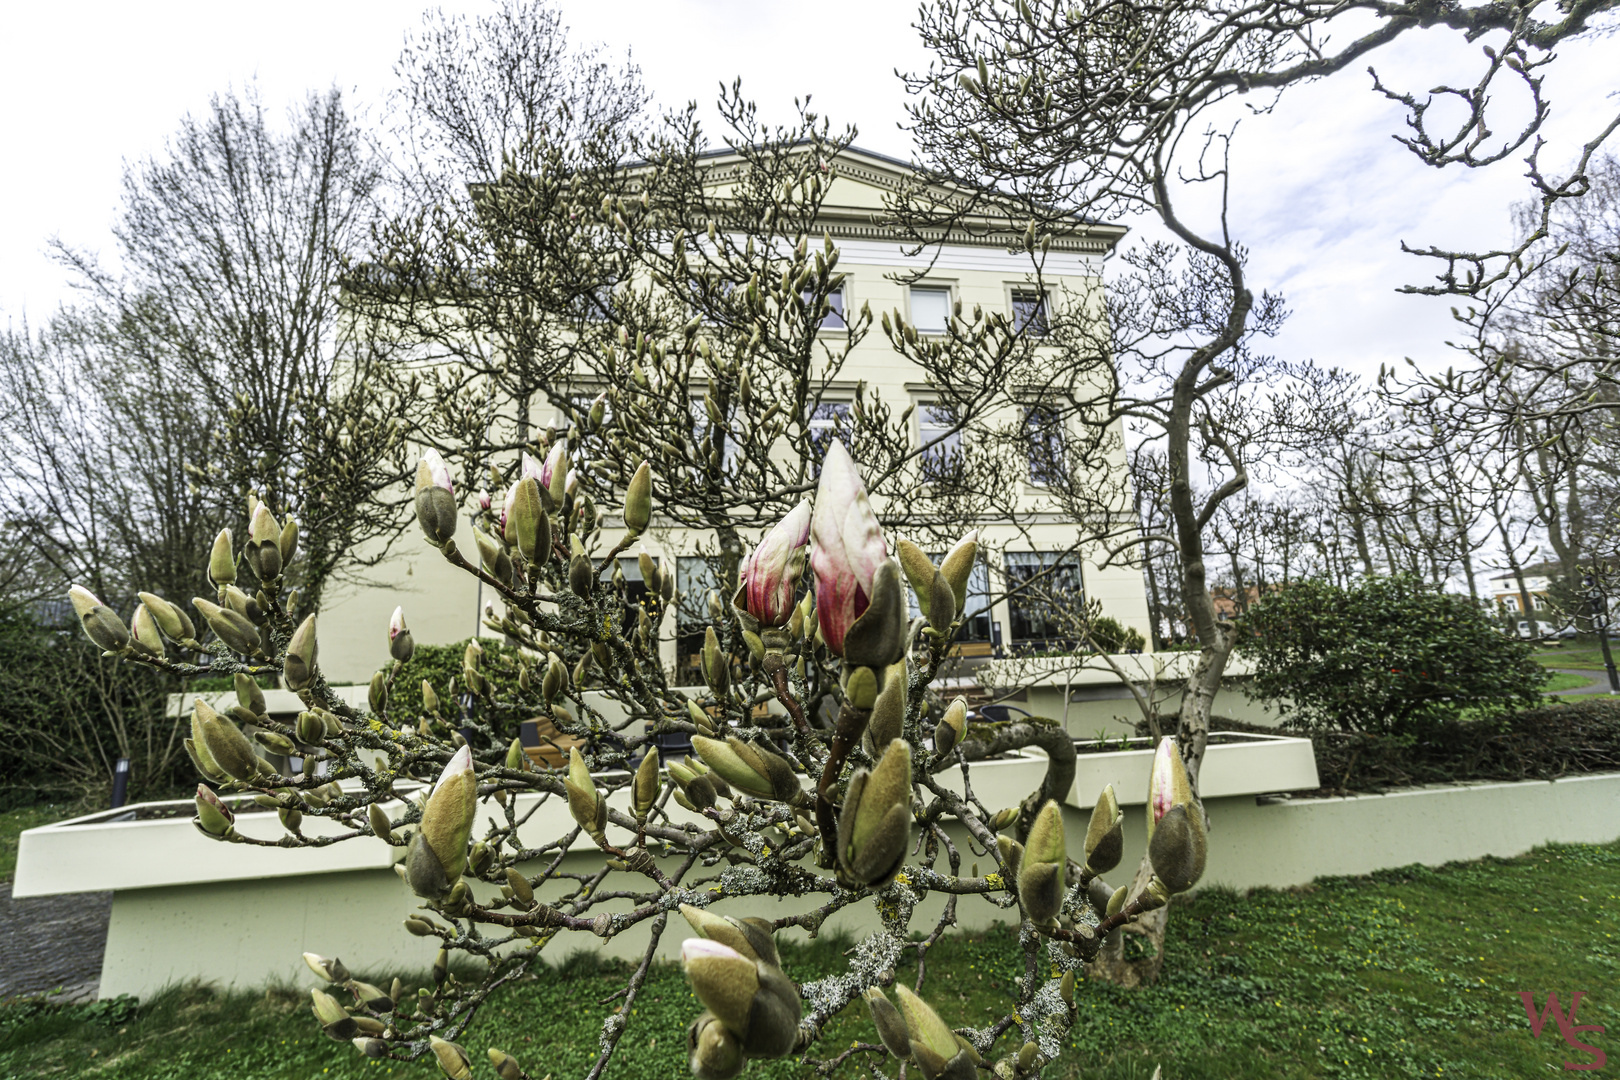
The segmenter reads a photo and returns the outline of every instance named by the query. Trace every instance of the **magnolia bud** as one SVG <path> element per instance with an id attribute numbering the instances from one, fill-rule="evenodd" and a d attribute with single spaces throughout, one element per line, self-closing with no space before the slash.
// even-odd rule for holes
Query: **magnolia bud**
<path id="1" fill-rule="evenodd" d="M 317 644 L 316 639 L 316 616 L 311 614 L 297 627 L 288 645 L 283 671 L 288 688 L 295 691 L 304 690 L 312 684 L 316 667 Z"/>
<path id="2" fill-rule="evenodd" d="M 424 855 L 431 854 L 445 885 L 453 884 L 466 866 L 468 845 L 476 814 L 477 785 L 469 748 L 462 746 L 447 763 L 424 808 L 419 829 L 413 836 L 407 860 L 413 888 L 417 888 L 417 869 L 421 871 L 420 884 L 430 887 L 436 883 L 433 864 L 427 862 Z M 442 888 L 434 893 L 424 893 L 418 888 L 418 894 L 434 899 L 443 892 Z M 409 864 L 414 855 L 420 866 L 414 869 Z"/>
<path id="3" fill-rule="evenodd" d="M 695 993 L 722 1026 L 736 1038 L 745 1054 L 760 1057 L 781 1057 L 791 1052 L 797 1042 L 801 1005 L 797 989 L 775 965 L 749 959 L 732 948 L 712 940 L 700 938 L 683 941 L 682 961 Z"/>
<path id="4" fill-rule="evenodd" d="M 1018 877 L 1018 894 L 1031 920 L 1039 925 L 1054 923 L 1061 910 L 1065 889 L 1066 848 L 1061 807 L 1055 800 L 1049 800 L 1037 814 L 1027 837 Z"/>
<path id="5" fill-rule="evenodd" d="M 692 742 L 695 750 L 707 765 L 724 780 L 747 793 L 762 798 L 788 802 L 801 793 L 801 784 L 791 766 L 785 759 L 758 745 L 745 743 L 735 737 L 729 737 L 724 741 L 693 735 Z"/>
<path id="6" fill-rule="evenodd" d="M 1174 738 L 1166 735 L 1159 742 L 1152 764 L 1147 809 L 1147 830 L 1150 843 L 1158 823 L 1172 806 L 1190 804 L 1192 796 L 1189 778 Z"/>
<path id="7" fill-rule="evenodd" d="M 999 831 L 1006 828 L 1016 821 L 1019 815 L 1019 809 L 1015 807 L 1007 807 L 997 812 L 989 821 L 989 826 L 992 831 Z"/>
<path id="8" fill-rule="evenodd" d="M 243 654 L 252 654 L 261 651 L 262 644 L 258 629 L 246 615 L 202 598 L 194 598 L 193 604 L 213 631 L 232 651 Z"/>
<path id="9" fill-rule="evenodd" d="M 978 1053 L 949 1028 L 934 1010 L 901 983 L 896 983 L 895 990 L 906 1025 L 913 1060 L 924 1080 L 974 1080 L 977 1074 Z"/>
<path id="10" fill-rule="evenodd" d="M 697 934 L 706 939 L 719 942 L 749 959 L 780 967 L 780 958 L 774 939 L 774 930 L 768 921 L 755 917 L 737 919 L 713 913 L 691 905 L 682 904 L 678 909 Z"/>
<path id="11" fill-rule="evenodd" d="M 538 482 L 532 477 L 525 477 L 514 486 L 508 520 L 511 536 L 521 555 L 531 563 L 543 563 L 549 560 L 551 547 L 551 524 Z"/>
<path id="12" fill-rule="evenodd" d="M 372 803 L 368 808 L 368 817 L 372 830 L 379 838 L 391 843 L 394 839 L 388 815 L 378 803 Z"/>
<path id="13" fill-rule="evenodd" d="M 388 636 L 390 655 L 398 662 L 405 663 L 410 660 L 414 650 L 414 644 L 410 633 L 405 624 L 402 607 L 397 607 L 389 621 Z"/>
<path id="14" fill-rule="evenodd" d="M 108 652 L 120 652 L 129 646 L 131 639 L 130 634 L 116 614 L 102 603 L 91 593 L 80 586 L 74 585 L 69 589 L 69 598 L 87 634 L 97 646 Z"/>
<path id="15" fill-rule="evenodd" d="M 644 823 L 657 800 L 659 789 L 659 771 L 658 754 L 656 749 L 650 749 L 644 756 L 636 772 L 633 784 L 633 808 L 638 821 Z"/>
<path id="16" fill-rule="evenodd" d="M 439 548 L 452 539 L 456 528 L 456 506 L 450 469 L 436 450 L 428 449 L 419 462 L 416 478 L 415 507 L 419 524 L 429 541 Z"/>
<path id="17" fill-rule="evenodd" d="M 424 678 L 421 687 L 421 694 L 424 711 L 437 715 L 440 709 L 440 703 L 437 695 L 430 682 Z"/>
<path id="18" fill-rule="evenodd" d="M 522 1069 L 517 1059 L 496 1048 L 490 1048 L 487 1052 L 492 1066 L 500 1080 L 519 1080 L 522 1076 Z"/>
<path id="19" fill-rule="evenodd" d="M 234 814 L 218 797 L 213 791 L 200 783 L 197 788 L 195 799 L 198 828 L 206 834 L 221 839 L 231 832 L 234 820 Z"/>
<path id="20" fill-rule="evenodd" d="M 464 1049 L 457 1044 L 441 1039 L 435 1035 L 429 1035 L 430 1047 L 439 1067 L 449 1080 L 471 1080 L 470 1059 Z"/>
<path id="21" fill-rule="evenodd" d="M 907 663 L 903 660 L 888 668 L 883 674 L 880 687 L 872 704 L 866 732 L 866 742 L 868 753 L 875 758 L 889 742 L 902 736 L 908 701 L 909 680 Z M 871 671 L 871 669 L 857 669 L 857 671 Z"/>
<path id="22" fill-rule="evenodd" d="M 711 1012 L 704 1012 L 689 1026 L 687 1040 L 689 1065 L 696 1080 L 731 1080 L 740 1074 L 746 1062 L 740 1042 Z"/>
<path id="23" fill-rule="evenodd" d="M 319 989 L 313 989 L 311 993 L 312 1001 L 312 1011 L 325 1032 L 332 1038 L 341 1041 L 348 1041 L 355 1037 L 358 1028 L 354 1020 L 334 997 Z"/>
<path id="24" fill-rule="evenodd" d="M 184 642 L 195 638 L 194 629 L 188 617 L 178 608 L 152 593 L 142 592 L 137 595 L 163 634 L 173 641 Z"/>
<path id="25" fill-rule="evenodd" d="M 880 888 L 893 879 L 903 863 L 910 836 L 911 812 L 911 762 L 909 745 L 900 739 L 891 740 L 873 771 L 857 770 L 850 782 L 838 823 L 837 856 L 840 882 L 847 887 L 867 886 Z"/>
<path id="26" fill-rule="evenodd" d="M 219 716 L 206 702 L 199 698 L 195 701 L 193 715 L 193 738 L 198 746 L 206 751 L 208 759 L 215 763 L 225 773 L 234 779 L 249 780 L 258 774 L 259 759 L 250 740 L 229 720 Z"/>
<path id="27" fill-rule="evenodd" d="M 700 664 L 707 683 L 716 696 L 722 697 L 728 692 L 730 677 L 730 658 L 722 651 L 714 627 L 711 625 L 705 628 L 705 639 L 700 655 Z"/>
<path id="28" fill-rule="evenodd" d="M 1207 857 L 1207 840 L 1202 807 L 1193 803 L 1173 805 L 1160 821 L 1149 843 L 1149 857 L 1156 877 L 1163 883 L 1171 894 L 1187 891 L 1202 877 Z"/>
<path id="29" fill-rule="evenodd" d="M 944 757 L 964 739 L 967 728 L 967 703 L 965 697 L 957 696 L 948 706 L 942 718 L 935 728 L 934 736 L 936 756 Z"/>
<path id="30" fill-rule="evenodd" d="M 577 747 L 571 747 L 568 775 L 564 781 L 571 815 L 584 831 L 599 843 L 605 842 L 605 828 L 607 816 L 607 804 L 595 787 L 586 764 Z"/>
<path id="31" fill-rule="evenodd" d="M 670 762 L 668 769 L 670 776 L 677 784 L 688 808 L 697 813 L 715 806 L 717 793 L 710 777 L 705 772 L 699 772 L 691 766 L 697 765 L 701 769 L 701 763 L 688 759 L 684 762 Z"/>
<path id="32" fill-rule="evenodd" d="M 633 533 L 641 533 L 649 526 L 652 507 L 650 464 L 644 460 L 640 464 L 633 475 L 627 488 L 624 506 L 624 519 L 626 528 Z"/>
<path id="33" fill-rule="evenodd" d="M 588 556 L 581 554 L 576 554 L 570 559 L 568 573 L 569 587 L 574 594 L 582 599 L 589 599 L 595 579 L 596 572 Z"/>
<path id="34" fill-rule="evenodd" d="M 1085 841 L 1085 868 L 1090 877 L 1106 873 L 1118 865 L 1123 854 L 1123 815 L 1120 811 L 1112 784 L 1105 787 L 1092 811 Z"/>
<path id="35" fill-rule="evenodd" d="M 939 571 L 953 592 L 956 612 L 966 614 L 966 590 L 977 556 L 977 530 L 971 530 L 957 543 L 941 562 Z"/>
<path id="36" fill-rule="evenodd" d="M 903 1061 L 909 1059 L 912 1054 L 907 1027 L 904 1018 L 879 987 L 873 985 L 862 992 L 869 1007 L 870 1013 L 881 1042 L 890 1054 Z"/>
<path id="37" fill-rule="evenodd" d="M 217 534 L 211 549 L 208 567 L 208 578 L 217 587 L 223 587 L 236 581 L 236 570 L 230 529 L 223 529 Z"/>

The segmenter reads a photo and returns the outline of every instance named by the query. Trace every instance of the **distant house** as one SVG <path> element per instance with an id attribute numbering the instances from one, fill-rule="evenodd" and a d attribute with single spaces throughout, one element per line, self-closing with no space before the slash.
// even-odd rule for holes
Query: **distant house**
<path id="1" fill-rule="evenodd" d="M 1553 581 L 1561 568 L 1558 563 L 1544 562 L 1522 568 L 1524 590 L 1530 594 L 1533 614 L 1551 614 L 1547 597 Z M 1512 572 L 1490 579 L 1492 596 L 1496 603 L 1512 612 L 1523 613 L 1524 609 L 1518 579 Z"/>

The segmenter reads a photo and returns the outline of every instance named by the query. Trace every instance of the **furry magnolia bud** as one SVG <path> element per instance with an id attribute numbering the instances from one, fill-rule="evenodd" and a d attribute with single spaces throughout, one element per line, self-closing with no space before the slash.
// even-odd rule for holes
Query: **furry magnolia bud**
<path id="1" fill-rule="evenodd" d="M 237 780 L 249 780 L 258 774 L 259 759 L 250 740 L 229 720 L 222 717 L 199 697 L 194 703 L 193 718 L 193 739 L 197 746 L 206 752 L 207 758 L 214 763 L 227 775 Z"/>
<path id="2" fill-rule="evenodd" d="M 798 1039 L 801 1004 L 797 989 L 776 966 L 751 959 L 717 941 L 699 938 L 683 941 L 682 961 L 695 993 L 723 1027 L 734 1036 L 747 1056 L 779 1058 L 791 1053 Z"/>
<path id="3" fill-rule="evenodd" d="M 69 591 L 70 601 L 76 612 L 87 635 L 99 647 L 108 652 L 121 652 L 130 645 L 131 636 L 129 631 L 115 613 L 87 590 L 75 584 Z"/>
<path id="4" fill-rule="evenodd" d="M 650 464 L 642 460 L 627 487 L 623 514 L 626 528 L 633 533 L 641 533 L 649 526 L 652 508 L 651 477 Z"/>
<path id="5" fill-rule="evenodd" d="M 875 769 L 857 771 L 850 782 L 838 825 L 837 848 L 839 879 L 846 887 L 881 887 L 894 878 L 903 863 L 910 838 L 911 810 L 911 761 L 909 745 L 899 738 L 890 741 Z"/>
<path id="6" fill-rule="evenodd" d="M 283 665 L 283 672 L 288 688 L 296 692 L 306 689 L 313 683 L 316 666 L 317 645 L 316 638 L 316 616 L 311 614 L 297 627 L 287 647 L 287 652 Z"/>
<path id="7" fill-rule="evenodd" d="M 1114 790 L 1111 784 L 1105 787 L 1093 809 L 1085 841 L 1086 860 L 1085 867 L 1088 874 L 1094 876 L 1106 873 L 1118 865 L 1123 853 L 1123 815 L 1119 809 Z"/>
<path id="8" fill-rule="evenodd" d="M 801 794 L 801 784 L 791 765 L 782 757 L 756 744 L 745 743 L 732 735 L 724 741 L 693 735 L 692 740 L 694 748 L 703 761 L 728 783 L 751 795 L 786 802 Z"/>
<path id="9" fill-rule="evenodd" d="M 1065 888 L 1066 847 L 1061 807 L 1055 800 L 1049 800 L 1037 814 L 1027 838 L 1018 874 L 1018 894 L 1031 920 L 1038 924 L 1052 924 L 1061 911 Z"/>
<path id="10" fill-rule="evenodd" d="M 574 819 L 585 832 L 600 844 L 605 843 L 605 829 L 608 809 L 606 800 L 596 788 L 583 757 L 577 746 L 571 748 L 568 774 L 564 781 L 570 812 Z"/>
<path id="11" fill-rule="evenodd" d="M 930 1006 L 901 983 L 896 983 L 895 990 L 906 1025 L 913 1060 L 925 1080 L 975 1080 L 979 1056 L 972 1046 L 956 1035 Z"/>

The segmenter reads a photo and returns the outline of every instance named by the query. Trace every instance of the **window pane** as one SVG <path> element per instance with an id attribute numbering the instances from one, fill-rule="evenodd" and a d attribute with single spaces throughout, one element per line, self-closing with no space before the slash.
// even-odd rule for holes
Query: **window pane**
<path id="1" fill-rule="evenodd" d="M 1045 486 L 1061 483 L 1067 475 L 1063 419 L 1058 411 L 1048 406 L 1036 405 L 1025 408 L 1025 436 L 1032 483 Z"/>
<path id="2" fill-rule="evenodd" d="M 1072 645 L 1073 627 L 1083 615 L 1084 593 L 1081 569 L 1075 555 L 1057 552 L 1008 552 L 1005 557 L 1009 592 L 1025 582 L 1034 582 L 1028 588 L 1016 593 L 1009 601 L 1012 641 L 1054 645 Z"/>
<path id="3" fill-rule="evenodd" d="M 819 474 L 819 460 L 824 457 L 835 437 L 843 440 L 847 448 L 851 441 L 852 423 L 851 405 L 846 402 L 824 402 L 815 405 L 807 422 L 812 452 L 816 455 L 817 466 L 815 471 Z"/>
<path id="4" fill-rule="evenodd" d="M 922 452 L 922 470 L 925 478 L 941 479 L 959 472 L 962 462 L 962 440 L 954 411 L 947 406 L 934 403 L 925 403 L 919 406 L 919 435 Z"/>
<path id="5" fill-rule="evenodd" d="M 1013 325 L 1015 332 L 1027 333 L 1032 336 L 1045 336 L 1048 331 L 1046 308 L 1043 296 L 1038 292 L 1031 290 L 1015 290 L 1012 295 Z"/>
<path id="6" fill-rule="evenodd" d="M 845 306 L 843 289 L 842 287 L 828 293 L 827 298 L 830 310 L 822 319 L 818 328 L 822 330 L 830 330 L 843 329 L 847 326 L 844 315 Z M 801 295 L 807 306 L 811 301 L 813 295 L 811 291 L 807 290 Z"/>
<path id="7" fill-rule="evenodd" d="M 911 318 L 913 325 L 921 333 L 944 333 L 947 329 L 952 307 L 950 292 L 948 288 L 933 286 L 912 286 L 910 290 Z"/>

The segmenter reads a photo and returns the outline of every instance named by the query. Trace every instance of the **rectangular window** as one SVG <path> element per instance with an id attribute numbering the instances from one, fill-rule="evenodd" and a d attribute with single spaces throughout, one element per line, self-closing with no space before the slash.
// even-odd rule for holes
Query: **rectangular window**
<path id="1" fill-rule="evenodd" d="M 920 333 L 941 334 L 947 331 L 953 306 L 949 287 L 913 285 L 910 289 L 910 316 L 913 327 Z"/>
<path id="2" fill-rule="evenodd" d="M 1082 573 L 1078 558 L 1071 553 L 1049 552 L 1009 552 L 1005 555 L 1009 598 L 1011 639 L 1015 642 L 1054 647 L 1071 647 L 1074 643 L 1079 624 L 1084 617 L 1084 593 Z"/>
<path id="3" fill-rule="evenodd" d="M 1043 338 L 1048 332 L 1047 305 L 1045 295 L 1035 290 L 1013 290 L 1012 295 L 1013 328 L 1015 332 Z"/>
<path id="4" fill-rule="evenodd" d="M 807 422 L 810 445 L 817 464 L 815 471 L 819 474 L 819 461 L 824 457 L 834 438 L 842 439 L 847 449 L 852 441 L 853 427 L 852 404 L 845 402 L 823 401 L 813 407 Z"/>
<path id="5" fill-rule="evenodd" d="M 677 571 L 675 613 L 676 619 L 677 685 L 702 685 L 699 661 L 707 627 L 711 619 L 708 605 L 710 592 L 720 592 L 720 558 L 713 556 L 681 556 L 676 561 Z M 720 597 L 723 604 L 730 598 Z"/>
<path id="6" fill-rule="evenodd" d="M 1062 415 L 1055 408 L 1045 405 L 1031 405 L 1024 408 L 1024 432 L 1030 470 L 1030 483 L 1043 486 L 1059 485 L 1067 476 L 1064 424 Z"/>
<path id="7" fill-rule="evenodd" d="M 918 405 L 919 440 L 922 470 L 926 479 L 941 479 L 959 472 L 962 462 L 962 440 L 955 412 L 949 406 L 934 402 L 926 402 Z"/>
<path id="8" fill-rule="evenodd" d="M 848 328 L 845 317 L 845 300 L 843 286 L 828 292 L 826 299 L 830 309 L 826 315 L 822 317 L 818 327 L 819 330 L 839 330 Z M 807 306 L 812 302 L 813 293 L 806 289 L 801 298 Z"/>

